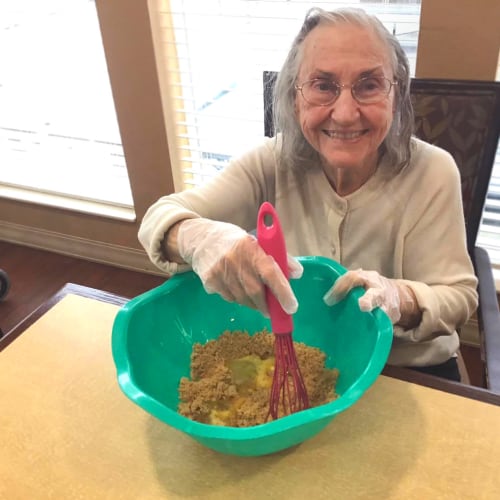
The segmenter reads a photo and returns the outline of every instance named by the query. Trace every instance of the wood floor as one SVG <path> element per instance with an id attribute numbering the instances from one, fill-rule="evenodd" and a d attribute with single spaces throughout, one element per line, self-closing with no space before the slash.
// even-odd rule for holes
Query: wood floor
<path id="1" fill-rule="evenodd" d="M 83 260 L 22 246 L 12 244 L 0 241 L 0 268 L 8 274 L 10 281 L 10 289 L 6 297 L 0 303 L 0 328 L 5 334 L 9 331 L 28 315 L 60 289 L 67 283 L 74 283 L 121 295 L 127 298 L 131 298 L 159 285 L 165 281 L 163 277 L 133 271 Z"/>
<path id="2" fill-rule="evenodd" d="M 124 269 L 74 258 L 53 253 L 0 241 L 0 266 L 8 275 L 11 283 L 9 292 L 0 305 L 0 330 L 7 333 L 66 284 L 71 283 L 82 285 L 131 298 L 163 283 L 163 277 Z M 478 347 L 473 346 L 462 346 L 461 350 L 472 385 L 483 387 L 484 380 L 483 367 Z"/>

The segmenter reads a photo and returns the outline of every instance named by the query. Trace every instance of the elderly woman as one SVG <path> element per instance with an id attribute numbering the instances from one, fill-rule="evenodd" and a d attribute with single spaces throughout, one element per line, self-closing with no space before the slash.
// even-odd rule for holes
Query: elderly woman
<path id="1" fill-rule="evenodd" d="M 265 254 L 248 231 L 254 229 L 261 202 L 268 200 L 277 208 L 290 255 L 322 255 L 336 260 L 349 269 L 323 298 L 328 305 L 340 300 L 352 287 L 361 286 L 367 291 L 359 300 L 361 309 L 370 310 L 378 306 L 387 312 L 394 325 L 394 341 L 388 363 L 415 368 L 459 381 L 456 357 L 460 342 L 456 330 L 467 321 L 477 306 L 476 280 L 466 247 L 459 172 L 450 154 L 411 136 L 413 119 L 409 93 L 409 63 L 398 42 L 377 19 L 358 9 L 343 9 L 330 12 L 312 8 L 295 39 L 275 85 L 274 107 L 277 136 L 232 162 L 215 180 L 201 187 L 161 198 L 147 211 L 138 236 L 153 263 L 170 275 L 192 267 L 208 291 L 267 313 L 263 286 L 268 285 L 287 312 L 294 313 L 299 306 L 290 286 L 273 259 Z M 292 277 L 301 277 L 301 265 L 292 257 L 288 258 Z"/>

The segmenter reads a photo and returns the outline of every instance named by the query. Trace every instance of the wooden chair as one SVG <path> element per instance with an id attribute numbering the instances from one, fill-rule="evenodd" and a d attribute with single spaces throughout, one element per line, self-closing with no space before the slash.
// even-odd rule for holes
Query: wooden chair
<path id="1" fill-rule="evenodd" d="M 6 272 L 1 269 L 0 270 L 0 300 L 2 300 L 7 294 L 10 287 L 10 281 L 8 276 Z"/>
<path id="2" fill-rule="evenodd" d="M 496 153 L 500 131 L 500 82 L 427 79 L 411 79 L 411 96 L 415 113 L 415 135 L 448 151 L 454 158 L 460 171 L 461 176 L 468 249 L 478 278 L 479 307 L 477 313 L 482 358 L 484 366 L 484 385 L 491 390 L 500 393 L 500 314 L 491 265 L 487 252 L 482 248 L 476 246 L 476 242 Z M 272 110 L 272 94 L 277 73 L 267 70 L 263 75 L 264 109 L 264 134 L 271 138 L 274 134 Z"/>
<path id="3" fill-rule="evenodd" d="M 1 269 L 0 270 L 0 301 L 3 300 L 6 296 L 9 290 L 10 286 L 10 281 L 8 276 L 6 272 Z M 0 339 L 4 334 L 4 333 L 0 327 Z"/>

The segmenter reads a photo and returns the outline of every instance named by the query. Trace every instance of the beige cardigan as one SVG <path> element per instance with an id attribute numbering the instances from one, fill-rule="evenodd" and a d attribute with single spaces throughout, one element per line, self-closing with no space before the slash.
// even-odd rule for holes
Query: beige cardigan
<path id="1" fill-rule="evenodd" d="M 279 168 L 276 159 L 281 147 L 281 140 L 267 139 L 263 145 L 235 160 L 212 181 L 202 187 L 163 197 L 150 207 L 142 222 L 138 237 L 153 263 L 170 275 L 189 267 L 163 261 L 160 244 L 168 228 L 181 219 L 200 216 L 234 223 L 247 230 L 254 230 L 259 206 L 264 201 L 270 201 L 277 209 L 286 238 L 287 250 L 294 255 L 321 255 L 334 259 L 349 269 L 375 270 L 386 277 L 404 280 L 413 290 L 423 312 L 422 321 L 416 329 L 404 331 L 397 326 L 389 363 L 397 365 L 421 366 L 441 363 L 454 356 L 460 344 L 456 330 L 466 322 L 477 306 L 476 278 L 467 252 L 461 195 L 459 172 L 451 156 L 443 150 L 413 138 L 413 152 L 410 164 L 395 176 L 383 161 L 373 176 L 357 191 L 345 197 L 338 196 L 330 186 L 319 165 L 300 172 Z"/>

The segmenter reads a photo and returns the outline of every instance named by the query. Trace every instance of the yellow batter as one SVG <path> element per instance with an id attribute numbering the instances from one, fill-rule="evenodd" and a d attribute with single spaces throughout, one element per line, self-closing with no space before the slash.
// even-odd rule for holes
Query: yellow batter
<path id="1" fill-rule="evenodd" d="M 229 401 L 212 409 L 209 416 L 209 423 L 213 425 L 228 425 L 237 409 L 241 407 L 255 390 L 262 388 L 267 389 L 271 387 L 273 378 L 275 359 L 274 357 L 263 359 L 255 355 L 248 355 L 228 362 L 228 367 L 231 373 L 232 380 L 237 389 L 238 396 Z"/>

